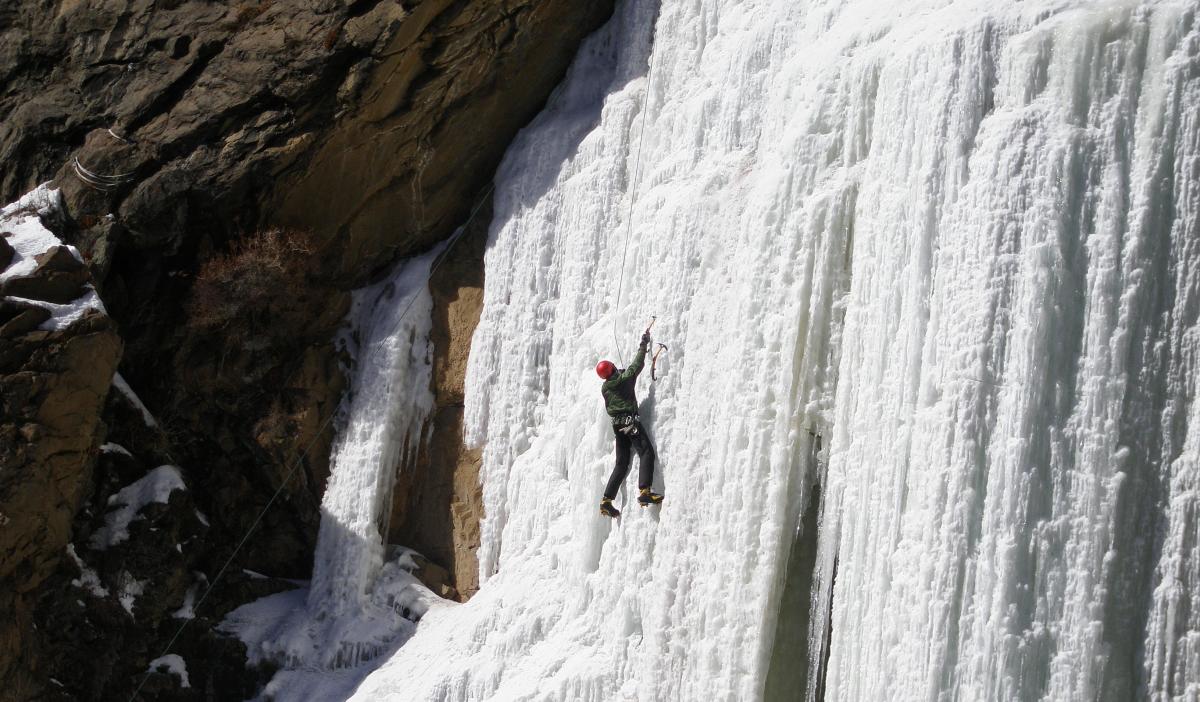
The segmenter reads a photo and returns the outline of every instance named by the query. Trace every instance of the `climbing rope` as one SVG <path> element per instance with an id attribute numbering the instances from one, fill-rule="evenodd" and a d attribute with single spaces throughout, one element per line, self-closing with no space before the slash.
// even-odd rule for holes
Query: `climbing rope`
<path id="1" fill-rule="evenodd" d="M 133 139 L 123 136 L 110 127 L 106 130 L 107 134 L 117 141 L 126 145 L 132 145 L 136 142 Z"/>
<path id="2" fill-rule="evenodd" d="M 325 416 L 313 438 L 298 456 L 291 468 L 270 499 L 251 524 L 229 557 L 209 583 L 207 588 L 192 608 L 194 618 L 202 605 L 274 503 L 292 478 L 337 412 L 337 406 Z M 462 237 L 474 220 L 484 203 L 494 190 L 495 185 L 494 180 L 475 204 L 464 224 L 451 236 L 442 252 L 436 257 L 424 282 L 426 287 L 440 265 L 447 260 L 449 252 Z M 170 640 L 158 658 L 166 656 L 192 619 L 185 619 Z M 394 333 L 400 326 L 415 303 L 418 296 L 414 294 L 398 319 L 388 336 Z M 148 669 L 130 697 L 130 702 L 135 702 L 137 696 L 154 671 Z M 367 355 L 363 360 L 365 363 L 379 347 L 368 350 Z"/>
<path id="3" fill-rule="evenodd" d="M 613 310 L 613 322 L 612 327 L 614 344 L 617 350 L 619 360 L 624 366 L 624 358 L 617 332 L 617 320 L 616 311 L 619 307 L 623 288 L 623 278 L 632 225 L 632 214 L 640 181 L 640 168 L 647 114 L 648 114 L 654 67 L 654 36 L 652 36 L 644 104 L 638 140 L 638 147 L 635 162 L 634 178 L 631 184 L 630 193 L 630 200 L 627 215 L 627 224 L 620 271 L 618 279 L 618 289 Z"/>

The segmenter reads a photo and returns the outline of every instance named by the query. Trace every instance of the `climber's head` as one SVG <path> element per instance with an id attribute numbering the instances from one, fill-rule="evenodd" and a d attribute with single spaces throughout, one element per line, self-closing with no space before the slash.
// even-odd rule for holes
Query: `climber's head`
<path id="1" fill-rule="evenodd" d="M 607 360 L 601 360 L 596 367 L 596 371 L 599 377 L 606 380 L 616 372 L 616 368 L 614 364 Z"/>

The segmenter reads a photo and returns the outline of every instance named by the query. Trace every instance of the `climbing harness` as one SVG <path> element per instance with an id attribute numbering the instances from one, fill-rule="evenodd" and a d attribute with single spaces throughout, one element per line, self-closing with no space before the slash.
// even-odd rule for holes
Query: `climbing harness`
<path id="1" fill-rule="evenodd" d="M 619 359 L 624 365 L 624 358 L 617 332 L 617 321 L 615 313 L 620 304 L 623 287 L 623 279 L 632 225 L 632 214 L 640 181 L 640 169 L 642 150 L 644 143 L 644 133 L 649 104 L 650 90 L 652 86 L 654 66 L 654 38 L 652 35 L 644 105 L 639 133 L 637 155 L 635 161 L 634 178 L 631 184 L 630 193 L 630 200 L 627 215 L 627 223 L 620 272 L 618 278 L 618 289 L 614 305 L 613 328 L 613 337 L 617 350 Z"/>
<path id="2" fill-rule="evenodd" d="M 638 424 L 641 418 L 636 414 L 624 414 L 612 418 L 611 423 L 615 431 L 631 436 L 638 434 Z"/>
<path id="3" fill-rule="evenodd" d="M 621 414 L 612 417 L 610 423 L 615 427 L 623 427 L 628 426 L 640 420 L 639 414 Z"/>

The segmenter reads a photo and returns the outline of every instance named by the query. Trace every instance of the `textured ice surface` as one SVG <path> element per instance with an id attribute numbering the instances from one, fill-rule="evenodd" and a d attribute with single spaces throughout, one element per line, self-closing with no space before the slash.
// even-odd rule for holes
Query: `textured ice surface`
<path id="1" fill-rule="evenodd" d="M 432 405 L 430 348 L 431 300 L 426 282 L 436 251 L 400 265 L 389 279 L 355 293 L 351 314 L 355 330 L 349 341 L 356 365 L 344 419 L 332 452 L 330 477 L 322 502 L 322 515 L 309 606 L 330 616 L 355 610 L 369 599 L 374 580 L 385 563 L 383 535 L 388 531 L 392 491 L 398 466 L 415 454 Z"/>
<path id="2" fill-rule="evenodd" d="M 777 623 L 810 630 L 809 657 L 773 663 L 808 669 L 806 697 L 815 699 L 820 669 L 825 700 L 1196 700 L 1200 695 L 1199 410 L 1194 401 L 1200 338 L 1200 42 L 1196 2 L 948 1 L 629 0 L 584 48 L 563 88 L 511 149 L 498 175 L 482 317 L 472 348 L 466 402 L 467 440 L 483 446 L 482 589 L 468 605 L 430 610 L 414 636 L 356 690 L 362 700 L 751 700 L 763 695 L 787 556 L 812 487 L 822 486 L 816 590 L 808 616 Z M 659 315 L 655 334 L 670 347 L 662 380 L 641 382 L 642 414 L 660 451 L 662 509 L 639 510 L 624 496 L 621 522 L 603 520 L 596 508 L 613 449 L 592 367 L 603 356 L 626 362 L 649 315 Z M 654 73 L 647 81 L 652 29 Z"/>

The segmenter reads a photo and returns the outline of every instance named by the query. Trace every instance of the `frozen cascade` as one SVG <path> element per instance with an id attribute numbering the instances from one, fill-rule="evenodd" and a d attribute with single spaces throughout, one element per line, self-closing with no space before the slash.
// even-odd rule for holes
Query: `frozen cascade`
<path id="1" fill-rule="evenodd" d="M 415 631 L 415 623 L 438 598 L 421 585 L 406 566 L 403 548 L 389 554 L 384 542 L 396 469 L 412 458 L 422 440 L 432 405 L 430 335 L 432 300 L 425 282 L 439 249 L 400 264 L 387 279 L 355 292 L 349 317 L 353 328 L 342 340 L 354 359 L 349 391 L 340 411 L 338 432 L 332 451 L 330 477 L 325 490 L 312 580 L 308 588 L 276 594 L 236 609 L 219 626 L 245 641 L 251 663 L 268 661 L 283 668 L 265 689 L 266 697 L 295 701 L 345 699 L 365 672 L 362 664 L 401 645 Z"/>
<path id="2" fill-rule="evenodd" d="M 350 316 L 355 325 L 350 345 L 361 338 L 361 345 L 352 352 L 356 363 L 343 426 L 339 428 L 332 451 L 330 476 L 322 502 L 322 515 L 308 606 L 315 611 L 337 615 L 348 609 L 355 609 L 364 603 L 384 561 L 384 545 L 397 466 L 415 455 L 433 403 L 429 341 L 432 301 L 426 283 L 432 261 L 440 249 L 400 265 L 388 280 L 356 292 Z"/>
<path id="3" fill-rule="evenodd" d="M 362 700 L 758 700 L 781 666 L 794 669 L 788 700 L 1195 700 L 1200 698 L 1200 525 L 1200 408 L 1193 402 L 1200 342 L 1200 38 L 1196 2 L 915 0 L 911 1 L 625 0 L 612 21 L 586 43 L 561 90 L 510 150 L 497 177 L 483 312 L 472 350 L 467 389 L 467 439 L 483 448 L 482 590 L 465 606 L 431 608 L 414 636 L 356 690 Z M 628 356 L 651 314 L 669 351 L 662 379 L 642 382 L 643 414 L 661 456 L 663 508 L 639 511 L 625 494 L 621 522 L 607 522 L 596 509 L 613 451 L 592 366 L 599 357 Z M 812 605 L 778 627 L 806 630 L 803 658 L 775 648 L 779 604 L 803 511 L 818 496 L 812 575 Z M 355 566 L 339 601 L 360 595 L 370 569 Z"/>

